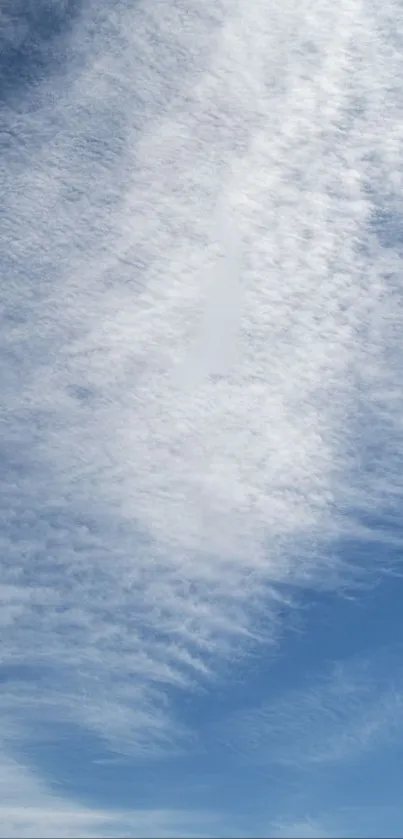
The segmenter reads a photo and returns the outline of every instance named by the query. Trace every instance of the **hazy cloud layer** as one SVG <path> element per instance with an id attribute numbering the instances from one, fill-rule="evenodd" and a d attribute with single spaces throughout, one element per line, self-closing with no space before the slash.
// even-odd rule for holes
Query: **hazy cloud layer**
<path id="1" fill-rule="evenodd" d="M 395 517 L 402 495 L 402 375 L 401 242 L 396 234 L 402 219 L 402 14 L 398 3 L 327 2 L 186 2 L 43 3 L 34 7 L 3 3 L 0 79 L 2 117 L 1 324 L 1 536 L 2 711 L 10 721 L 9 742 L 21 749 L 38 726 L 66 721 L 101 736 L 118 752 L 152 756 L 171 748 L 187 748 L 194 734 L 180 723 L 170 690 L 195 690 L 258 636 L 257 621 L 263 602 L 270 634 L 284 586 L 333 587 L 344 582 L 334 545 L 346 535 L 370 539 L 368 516 L 374 511 Z"/>

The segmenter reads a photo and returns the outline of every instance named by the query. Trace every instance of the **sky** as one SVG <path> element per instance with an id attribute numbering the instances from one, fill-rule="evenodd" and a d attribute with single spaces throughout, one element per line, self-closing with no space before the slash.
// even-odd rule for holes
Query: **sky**
<path id="1" fill-rule="evenodd" d="M 403 7 L 396 0 L 0 0 L 0 461 L 1 623 L 0 696 L 0 837 L 360 837 L 400 837 L 403 832 L 403 624 L 402 620 L 403 380 Z"/>

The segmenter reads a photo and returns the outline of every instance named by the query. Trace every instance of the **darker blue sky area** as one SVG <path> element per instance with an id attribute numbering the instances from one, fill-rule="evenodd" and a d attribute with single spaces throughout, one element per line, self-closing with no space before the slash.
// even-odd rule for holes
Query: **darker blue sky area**
<path id="1" fill-rule="evenodd" d="M 84 0 L 2 0 L 0 20 L 0 101 L 18 101 L 19 96 L 25 94 L 30 87 L 39 83 L 62 67 L 67 55 L 68 39 L 83 7 Z"/>

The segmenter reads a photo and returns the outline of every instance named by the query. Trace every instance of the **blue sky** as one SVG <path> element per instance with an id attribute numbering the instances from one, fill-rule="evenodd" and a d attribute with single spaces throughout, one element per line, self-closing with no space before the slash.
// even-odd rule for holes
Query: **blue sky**
<path id="1" fill-rule="evenodd" d="M 403 14 L 398 1 L 272 0 L 136 0 L 0 0 L 1 216 L 1 489 L 0 836 L 327 837 L 402 836 L 401 773 L 403 750 L 402 498 L 403 404 L 402 230 Z"/>

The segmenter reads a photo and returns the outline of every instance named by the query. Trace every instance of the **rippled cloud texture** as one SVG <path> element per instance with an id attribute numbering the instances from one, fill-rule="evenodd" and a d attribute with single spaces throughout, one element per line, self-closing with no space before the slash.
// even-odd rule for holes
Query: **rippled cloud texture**
<path id="1" fill-rule="evenodd" d="M 0 0 L 1 302 L 1 665 L 0 819 L 4 836 L 94 836 L 361 835 L 398 835 L 403 826 L 394 783 L 398 762 L 403 700 L 399 624 L 403 426 L 402 252 L 403 248 L 403 14 L 399 2 L 307 0 L 203 0 Z"/>

